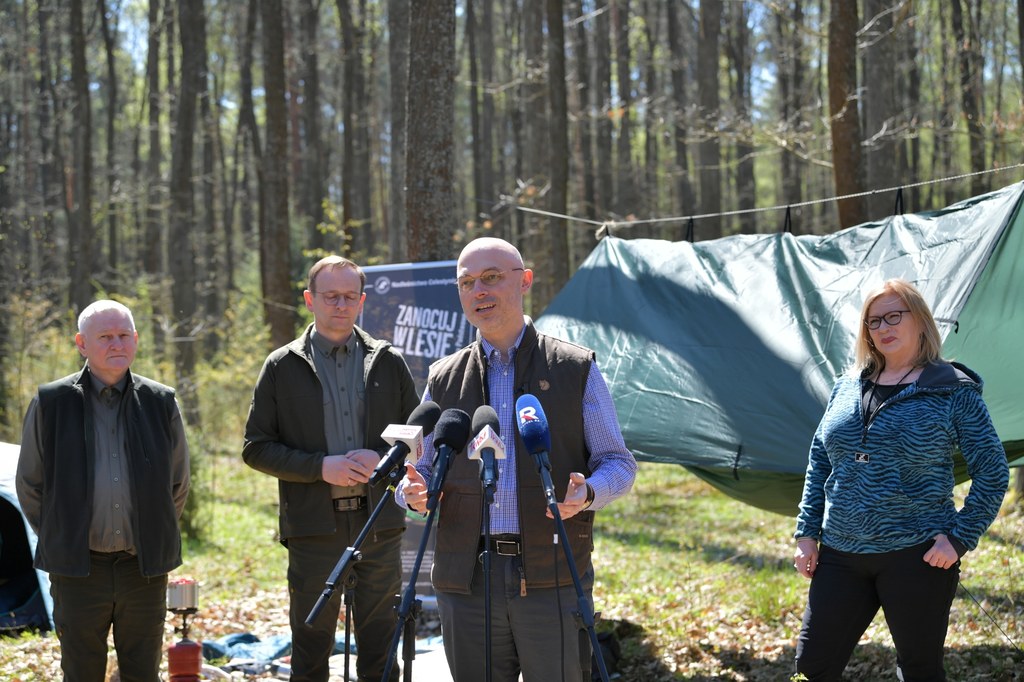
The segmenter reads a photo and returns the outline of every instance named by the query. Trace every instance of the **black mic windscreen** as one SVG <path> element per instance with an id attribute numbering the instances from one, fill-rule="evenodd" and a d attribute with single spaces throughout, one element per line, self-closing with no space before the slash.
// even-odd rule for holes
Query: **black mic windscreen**
<path id="1" fill-rule="evenodd" d="M 455 408 L 451 408 L 442 412 L 439 418 L 435 429 L 434 442 L 435 447 L 445 445 L 456 451 L 462 450 L 470 438 L 471 418 L 465 411 Z"/>
<path id="2" fill-rule="evenodd" d="M 481 405 L 475 410 L 472 420 L 472 433 L 479 434 L 485 427 L 490 426 L 496 435 L 500 435 L 500 425 L 498 416 L 495 410 L 489 405 Z"/>
<path id="3" fill-rule="evenodd" d="M 422 428 L 424 436 L 429 435 L 434 429 L 441 415 L 441 410 L 437 403 L 431 401 L 427 401 L 420 404 L 411 412 L 407 421 L 407 425 L 418 426 Z"/>

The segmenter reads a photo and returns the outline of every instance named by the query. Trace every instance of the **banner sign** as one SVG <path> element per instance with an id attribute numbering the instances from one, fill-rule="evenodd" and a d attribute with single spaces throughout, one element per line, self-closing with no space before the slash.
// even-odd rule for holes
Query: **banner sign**
<path id="1" fill-rule="evenodd" d="M 367 277 L 365 290 L 366 298 L 358 325 L 374 337 L 388 340 L 402 353 L 416 382 L 418 392 L 422 396 L 426 383 L 430 363 L 467 345 L 475 338 L 475 330 L 464 317 L 455 284 L 456 260 L 425 263 L 410 263 L 363 267 Z M 408 514 L 402 546 L 403 584 L 408 585 L 426 524 L 419 515 Z M 428 541 L 416 580 L 416 594 L 427 608 L 437 608 L 430 580 L 434 545 L 432 536 Z"/>
<path id="2" fill-rule="evenodd" d="M 363 267 L 367 277 L 365 292 L 366 298 L 359 326 L 376 338 L 389 340 L 405 357 L 421 395 L 425 386 L 430 363 L 448 355 L 470 343 L 474 339 L 475 331 L 463 314 L 455 283 L 456 261 L 438 261 L 425 263 L 409 263 Z"/>

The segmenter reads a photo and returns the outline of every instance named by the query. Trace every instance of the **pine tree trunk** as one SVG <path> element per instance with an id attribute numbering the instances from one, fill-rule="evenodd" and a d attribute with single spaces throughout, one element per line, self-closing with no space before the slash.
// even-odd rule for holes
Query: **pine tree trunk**
<path id="1" fill-rule="evenodd" d="M 595 72 L 595 94 L 597 123 L 595 136 L 596 178 L 596 193 L 595 212 L 598 217 L 608 216 L 615 204 L 612 155 L 613 141 L 613 108 L 611 84 L 611 57 L 610 44 L 611 23 L 608 10 L 598 13 L 594 20 Z"/>
<path id="2" fill-rule="evenodd" d="M 411 0 L 388 0 L 389 60 L 389 69 L 391 104 L 391 163 L 388 235 L 390 262 L 402 262 L 408 259 L 406 202 L 407 130 L 407 111 L 409 56 L 410 8 Z"/>
<path id="3" fill-rule="evenodd" d="M 963 12 L 960 0 L 951 0 L 953 32 L 958 46 L 960 80 L 961 108 L 967 123 L 971 170 L 976 173 L 986 169 L 985 142 L 981 106 L 982 91 L 981 84 L 984 61 L 978 36 L 977 27 L 969 11 Z M 983 176 L 977 175 L 971 178 L 971 194 L 978 195 L 986 191 L 986 182 Z"/>
<path id="4" fill-rule="evenodd" d="M 856 62 L 856 29 L 858 25 L 855 3 L 844 0 L 830 0 L 828 66 L 829 102 L 835 187 L 837 195 L 842 196 L 858 193 L 864 191 L 860 135 L 860 128 L 857 99 Z M 840 226 L 844 228 L 865 222 L 867 218 L 865 202 L 859 197 L 839 199 L 838 204 Z"/>
<path id="5" fill-rule="evenodd" d="M 413 261 L 443 260 L 456 256 L 452 238 L 455 229 L 454 182 L 455 5 L 454 0 L 421 0 L 416 2 L 411 22 L 407 153 L 407 202 L 409 258 Z"/>
<path id="6" fill-rule="evenodd" d="M 863 74 L 862 97 L 864 120 L 863 124 L 866 154 L 865 164 L 869 189 L 878 190 L 892 187 L 897 184 L 895 146 L 893 140 L 896 123 L 896 56 L 893 19 L 889 0 L 864 0 L 865 27 L 861 39 L 867 43 L 863 53 Z M 891 214 L 894 198 L 891 194 L 879 193 L 866 198 L 869 219 L 879 220 Z"/>
<path id="7" fill-rule="evenodd" d="M 107 11 L 106 0 L 98 0 L 98 11 L 105 50 L 107 65 L 107 96 L 106 147 L 107 237 L 106 288 L 110 291 L 117 291 L 120 278 L 118 272 L 121 254 L 118 226 L 118 211 L 115 193 L 117 188 L 116 129 L 116 122 L 118 115 L 118 81 L 116 65 L 115 38 L 117 32 L 116 15 L 114 27 L 111 27 L 111 13 Z"/>
<path id="8" fill-rule="evenodd" d="M 191 336 L 197 320 L 196 267 L 193 173 L 194 141 L 197 128 L 197 101 L 203 73 L 202 46 L 205 41 L 205 23 L 202 0 L 183 0 L 179 5 L 181 52 L 181 80 L 176 111 L 172 149 L 170 185 L 170 224 L 168 249 L 175 336 L 181 340 L 175 347 L 176 382 L 186 421 L 194 426 L 200 422 L 195 382 L 196 346 Z"/>
<path id="9" fill-rule="evenodd" d="M 564 24 L 564 10 L 562 0 L 546 0 L 546 11 L 548 42 L 548 85 L 550 114 L 548 131 L 551 190 L 548 197 L 548 210 L 557 215 L 566 215 L 567 209 L 569 145 Z M 568 242 L 566 223 L 563 218 L 553 217 L 548 220 L 548 252 L 547 266 L 544 279 L 541 283 L 541 294 L 534 304 L 535 313 L 539 314 L 569 279 Z"/>
<path id="10" fill-rule="evenodd" d="M 616 140 L 616 158 L 615 177 L 617 181 L 614 208 L 619 217 L 637 214 L 637 195 L 632 154 L 633 136 L 633 112 L 631 47 L 629 40 L 630 9 L 629 0 L 611 0 L 610 5 L 616 53 L 615 58 L 617 88 L 619 101 L 619 134 Z"/>
<path id="11" fill-rule="evenodd" d="M 72 136 L 72 160 L 73 174 L 69 181 L 71 216 L 69 227 L 69 243 L 68 256 L 71 266 L 69 301 L 72 307 L 79 311 L 91 302 L 95 291 L 92 275 L 96 270 L 94 226 L 92 220 L 92 140 L 91 107 L 82 0 L 70 0 L 71 81 L 73 96 L 72 118 L 74 122 Z"/>
<path id="12" fill-rule="evenodd" d="M 520 103 L 524 128 L 524 177 L 518 179 L 526 186 L 527 195 L 524 203 L 535 208 L 547 208 L 539 199 L 550 187 L 548 98 L 545 86 L 545 69 L 544 0 L 524 0 L 522 16 L 522 42 L 526 68 L 522 81 Z M 523 218 L 525 225 L 520 241 L 530 263 L 536 274 L 529 303 L 529 314 L 537 317 L 547 302 L 543 288 L 551 283 L 540 283 L 548 278 L 549 256 L 548 220 L 536 214 L 526 214 Z"/>
<path id="13" fill-rule="evenodd" d="M 720 139 L 717 130 L 720 114 L 719 75 L 719 43 L 723 7 L 722 0 L 700 0 L 700 36 L 697 49 L 698 102 L 701 120 L 701 141 L 698 146 L 700 189 L 700 210 L 702 214 L 712 214 L 713 217 L 703 218 L 697 228 L 702 239 L 722 237 L 722 219 L 713 215 L 721 212 L 722 204 L 721 175 L 720 171 L 721 155 Z"/>
<path id="14" fill-rule="evenodd" d="M 673 109 L 671 118 L 673 129 L 674 163 L 673 170 L 676 201 L 678 213 L 694 215 L 696 209 L 691 180 L 687 139 L 689 133 L 686 116 L 689 101 L 686 90 L 686 78 L 688 59 L 682 29 L 682 23 L 678 15 L 677 3 L 670 2 L 665 4 L 667 9 L 668 39 L 669 49 L 671 56 L 671 73 Z M 681 239 L 684 235 L 680 232 L 675 238 Z"/>
<path id="15" fill-rule="evenodd" d="M 293 339 L 295 332 L 295 295 L 290 274 L 291 252 L 290 245 L 288 183 L 287 178 L 289 168 L 285 62 L 283 28 L 284 20 L 281 0 L 260 0 L 263 38 L 263 69 L 266 98 L 266 146 L 262 158 L 262 179 L 263 230 L 260 241 L 262 284 L 264 300 L 264 313 L 271 330 L 271 341 L 274 346 L 281 346 Z"/>
<path id="16" fill-rule="evenodd" d="M 302 182 L 298 189 L 297 208 L 306 219 L 309 249 L 318 250 L 326 247 L 325 235 L 320 226 L 324 217 L 323 203 L 325 196 L 324 168 L 325 164 L 325 143 L 322 138 L 320 85 L 318 47 L 320 4 L 319 0 L 300 0 L 301 43 L 303 83 L 302 100 L 302 117 L 304 133 L 301 143 L 303 162 Z"/>
<path id="17" fill-rule="evenodd" d="M 754 146 L 750 138 L 752 127 L 751 112 L 753 108 L 751 88 L 752 72 L 752 58 L 749 51 L 749 36 L 747 26 L 747 16 L 743 3 L 737 3 L 729 6 L 729 25 L 727 49 L 733 72 L 733 102 L 735 120 L 731 123 L 735 138 L 736 204 L 741 211 L 748 211 L 738 216 L 740 233 L 752 234 L 757 232 L 756 214 L 751 211 L 756 206 L 756 184 L 754 174 Z"/>

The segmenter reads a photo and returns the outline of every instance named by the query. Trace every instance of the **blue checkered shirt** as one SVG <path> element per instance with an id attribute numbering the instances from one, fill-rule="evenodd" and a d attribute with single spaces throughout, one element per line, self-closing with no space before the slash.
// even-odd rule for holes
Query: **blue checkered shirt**
<path id="1" fill-rule="evenodd" d="M 636 460 L 626 446 L 620 431 L 613 401 L 604 378 L 595 362 L 591 366 L 583 398 L 583 421 L 585 442 L 590 453 L 589 465 L 592 473 L 587 479 L 596 494 L 591 509 L 599 509 L 625 494 L 631 489 L 637 470 Z M 480 339 L 488 359 L 487 379 L 491 406 L 498 415 L 500 429 L 506 452 L 506 458 L 497 460 L 499 471 L 498 481 L 490 516 L 490 530 L 492 534 L 519 533 L 519 500 L 516 488 L 517 474 L 516 470 L 515 407 L 514 390 L 515 386 L 514 361 L 522 336 L 522 332 L 508 352 L 509 360 L 504 362 L 501 351 L 484 339 Z M 434 459 L 432 436 L 424 438 L 424 451 L 415 467 L 429 484 Z M 396 500 L 401 506 L 406 506 L 401 484 L 396 491 Z M 541 497 L 531 503 L 546 505 L 546 501 Z M 423 397 L 424 402 L 432 399 L 428 390 Z"/>

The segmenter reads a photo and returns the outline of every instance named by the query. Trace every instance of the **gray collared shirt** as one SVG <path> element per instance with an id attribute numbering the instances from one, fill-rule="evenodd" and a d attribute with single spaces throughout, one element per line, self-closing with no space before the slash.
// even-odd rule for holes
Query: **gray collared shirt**
<path id="1" fill-rule="evenodd" d="M 311 335 L 315 368 L 322 385 L 325 432 L 328 454 L 341 454 L 364 447 L 365 437 L 363 425 L 365 414 L 365 380 L 363 373 L 365 350 L 353 333 L 343 346 L 335 346 L 314 329 Z M 366 495 L 368 491 L 365 484 L 345 487 L 332 485 L 332 498 Z"/>
<path id="2" fill-rule="evenodd" d="M 94 423 L 95 463 L 92 516 L 90 526 L 90 549 L 99 552 L 135 551 L 134 539 L 131 524 L 132 502 L 130 491 L 129 471 L 126 459 L 127 446 L 126 430 L 123 416 L 123 406 L 127 377 L 123 377 L 118 383 L 110 387 L 105 387 L 98 381 L 93 381 L 91 395 Z"/>

